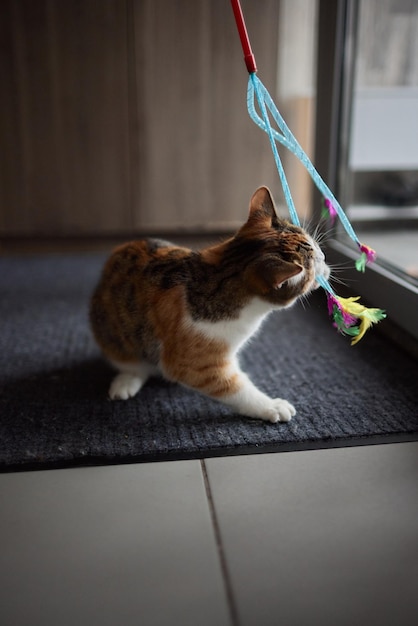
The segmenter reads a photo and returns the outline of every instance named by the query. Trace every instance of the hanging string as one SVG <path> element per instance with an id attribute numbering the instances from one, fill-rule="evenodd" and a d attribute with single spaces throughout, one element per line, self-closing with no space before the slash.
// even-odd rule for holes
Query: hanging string
<path id="1" fill-rule="evenodd" d="M 249 78 L 247 96 L 247 104 L 249 115 L 258 126 L 269 135 L 270 143 L 278 141 L 298 158 L 310 175 L 315 185 L 331 205 L 336 212 L 350 238 L 359 246 L 362 246 L 344 211 L 332 192 L 325 183 L 300 145 L 288 127 L 271 98 L 268 92 L 254 72 Z M 277 126 L 282 131 L 283 135 L 271 128 L 268 118 L 263 114 L 262 120 L 256 111 L 254 101 L 254 93 L 256 94 L 257 100 L 262 111 L 261 101 L 268 108 Z M 296 223 L 300 222 L 293 212 L 294 206 L 290 212 L 292 220 Z"/>

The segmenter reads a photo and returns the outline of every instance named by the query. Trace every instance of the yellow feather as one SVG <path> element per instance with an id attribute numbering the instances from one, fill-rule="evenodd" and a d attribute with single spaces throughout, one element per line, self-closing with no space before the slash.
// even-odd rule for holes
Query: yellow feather
<path id="1" fill-rule="evenodd" d="M 375 323 L 376 323 L 387 316 L 383 310 L 375 308 L 368 308 L 357 301 L 361 298 L 359 296 L 355 297 L 344 298 L 338 296 L 337 298 L 345 312 L 357 318 L 359 322 L 359 333 L 351 340 L 351 345 L 354 345 L 360 341 L 370 327 Z"/>

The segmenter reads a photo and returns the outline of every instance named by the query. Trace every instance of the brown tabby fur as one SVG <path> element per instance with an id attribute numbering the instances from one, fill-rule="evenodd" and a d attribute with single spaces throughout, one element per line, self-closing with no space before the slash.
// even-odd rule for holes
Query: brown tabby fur
<path id="1" fill-rule="evenodd" d="M 319 249 L 302 229 L 277 218 L 270 192 L 263 186 L 253 196 L 247 221 L 235 236 L 222 243 L 197 252 L 154 239 L 136 241 L 122 245 L 115 250 L 105 265 L 100 281 L 93 295 L 90 313 L 91 324 L 95 337 L 105 356 L 122 371 L 135 373 L 139 363 L 146 364 L 146 369 L 139 374 L 138 390 L 150 373 L 158 371 L 168 379 L 179 382 L 209 396 L 226 402 L 240 393 L 243 386 L 252 385 L 236 364 L 235 353 L 270 310 L 289 306 L 299 297 L 315 287 L 315 271 L 321 262 Z M 242 340 L 236 337 L 243 312 L 256 301 L 262 310 L 244 332 Z M 262 416 L 234 401 L 228 403 L 239 412 L 274 421 L 291 419 L 281 414 Z M 229 330 L 222 331 L 223 324 L 232 329 L 232 344 L 229 340 Z M 115 392 L 111 397 L 126 397 Z"/>

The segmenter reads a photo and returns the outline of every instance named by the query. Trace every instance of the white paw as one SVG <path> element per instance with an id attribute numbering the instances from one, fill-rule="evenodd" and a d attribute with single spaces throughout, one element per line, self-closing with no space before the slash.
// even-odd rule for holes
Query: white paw
<path id="1" fill-rule="evenodd" d="M 109 389 L 109 397 L 113 400 L 118 399 L 125 400 L 134 396 L 137 394 L 141 387 L 142 383 L 141 379 L 132 374 L 126 373 L 121 373 L 114 378 Z"/>
<path id="2" fill-rule="evenodd" d="M 292 417 L 296 414 L 296 409 L 288 401 L 278 398 L 273 400 L 272 401 L 272 405 L 267 411 L 266 409 L 264 420 L 269 421 L 273 423 L 280 422 L 286 422 L 290 421 Z"/>

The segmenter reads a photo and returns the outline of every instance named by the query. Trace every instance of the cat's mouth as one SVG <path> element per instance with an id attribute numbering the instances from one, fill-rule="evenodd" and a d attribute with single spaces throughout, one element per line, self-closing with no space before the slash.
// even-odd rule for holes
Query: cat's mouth
<path id="1" fill-rule="evenodd" d="M 320 286 L 316 279 L 318 277 L 316 276 L 321 276 L 325 278 L 327 281 L 330 276 L 331 272 L 331 271 L 327 264 L 323 261 L 319 264 L 315 263 L 315 276 L 314 289 L 316 289 Z"/>
<path id="2" fill-rule="evenodd" d="M 314 240 L 313 245 L 315 253 L 314 262 L 315 279 L 314 288 L 318 288 L 319 285 L 315 278 L 318 276 L 322 276 L 326 279 L 328 279 L 330 275 L 330 269 L 325 262 L 326 258 L 324 253 L 316 242 Z"/>

